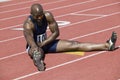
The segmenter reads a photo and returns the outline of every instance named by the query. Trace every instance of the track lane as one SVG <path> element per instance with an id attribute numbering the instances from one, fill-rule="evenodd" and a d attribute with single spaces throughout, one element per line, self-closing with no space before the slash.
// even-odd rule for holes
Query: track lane
<path id="1" fill-rule="evenodd" d="M 113 80 L 118 78 L 120 74 L 119 70 L 118 72 L 120 58 L 119 57 L 119 50 L 115 50 L 117 51 L 109 52 L 105 52 L 105 54 L 103 50 L 103 52 L 87 52 L 85 54 L 87 55 L 83 56 L 83 57 L 94 54 L 99 53 L 97 54 L 101 53 L 100 54 L 101 57 L 97 57 L 100 55 L 97 56 L 97 55 L 93 57 L 91 57 L 92 60 L 92 62 L 88 62 L 91 61 L 91 60 L 87 59 L 70 64 L 66 65 L 68 66 L 63 66 L 65 65 L 55 68 L 54 67 L 54 66 L 50 68 L 50 66 L 48 67 L 46 72 L 42 72 L 42 74 L 41 74 L 38 72 L 34 72 L 29 74 L 22 77 L 21 75 L 21 79 L 24 80 L 29 80 L 30 78 L 35 79 L 39 79 L 40 77 L 45 80 L 48 80 L 48 78 L 56 79 L 60 78 L 59 79 L 63 78 L 63 80 L 65 79 L 69 79 L 67 78 L 70 77 L 70 80 L 74 80 L 72 79 L 75 78 L 78 80 L 81 78 L 83 80 L 85 79 L 86 80 L 89 78 L 91 80 L 95 80 L 99 78 L 100 79 L 104 80 L 108 79 L 109 80 Z M 100 42 L 102 43 L 106 41 L 111 34 L 110 34 L 112 30 L 108 31 L 105 32 L 101 33 L 100 33 L 90 36 L 89 36 L 82 38 L 76 40 L 81 41 L 82 39 L 83 43 L 85 40 L 85 42 L 89 40 L 91 43 L 91 41 L 94 42 L 98 43 Z M 48 63 L 47 62 L 46 60 L 46 64 L 50 64 L 54 63 L 53 62 L 53 57 L 50 63 L 49 60 L 50 59 L 52 58 L 50 57 L 58 54 L 56 54 L 49 56 L 49 54 L 46 58 L 48 59 Z M 65 72 L 66 72 L 66 76 L 62 75 L 60 77 L 59 75 L 64 73 Z M 118 41 L 117 44 L 118 47 L 120 45 L 120 41 Z M 117 34 L 120 34 L 118 29 L 114 30 L 119 33 Z M 94 73 L 90 75 L 88 75 L 89 73 L 93 72 L 94 70 Z M 48 76 L 48 74 L 53 74 L 53 76 Z M 90 65 L 91 63 L 90 69 L 89 66 L 86 64 L 88 63 Z M 55 78 L 54 76 L 55 76 L 58 75 L 58 77 Z M 58 73 L 54 73 L 57 71 L 58 71 Z M 96 75 L 96 77 L 92 77 L 95 75 Z M 98 68 L 98 67 L 100 67 L 99 71 Z M 80 76 L 84 76 L 84 77 L 80 77 Z M 106 72 L 103 71 L 105 70 Z M 26 77 L 28 78 L 23 78 Z M 99 40 L 98 38 L 99 36 Z M 72 54 L 71 56 L 73 56 Z M 75 74 L 76 74 L 75 76 L 74 74 Z M 73 78 L 73 74 L 74 76 Z M 87 77 L 85 76 L 88 76 L 88 77 Z M 101 54 L 102 53 L 104 54 Z M 108 70 L 110 71 L 107 71 Z M 70 73 L 67 73 L 68 72 Z M 108 74 L 110 75 L 107 75 Z M 48 77 L 45 77 L 46 76 Z"/>
<path id="2" fill-rule="evenodd" d="M 119 63 L 120 59 L 119 58 L 120 54 L 116 54 L 118 53 L 118 51 L 114 51 L 117 53 L 113 53 L 113 51 L 111 54 L 103 53 L 100 54 L 89 58 L 78 61 L 75 62 L 64 66 L 60 66 L 62 67 L 52 69 L 45 72 L 39 73 L 35 72 L 37 73 L 34 75 L 29 76 L 28 74 L 28 78 L 26 74 L 26 76 L 22 76 L 17 79 L 20 79 L 25 80 L 34 79 L 36 80 L 40 78 L 44 80 L 54 79 L 53 80 L 59 79 L 66 80 L 66 79 L 71 80 L 95 80 L 99 79 L 104 80 L 117 80 L 120 76 L 119 76 L 120 74 L 119 65 L 120 67 Z M 50 75 L 47 74 L 52 74 Z M 65 74 L 63 75 L 60 74 Z M 56 72 L 57 70 L 57 74 Z"/>
<path id="3" fill-rule="evenodd" d="M 107 15 L 114 12 L 119 11 L 120 11 L 119 6 L 120 3 L 118 3 L 118 4 L 107 7 L 102 8 L 94 10 L 90 10 L 82 12 L 81 15 L 82 13 L 85 14 L 102 14 L 100 15 L 104 14 L 102 15 Z M 77 14 L 79 14 L 78 12 Z M 112 9 L 112 10 L 111 11 L 111 9 Z"/>
<path id="4" fill-rule="evenodd" d="M 15 77 L 22 75 L 28 74 L 29 73 L 37 71 L 35 69 L 35 67 L 33 67 L 32 60 L 31 62 L 28 56 L 29 55 L 24 54 L 22 55 L 21 55 L 10 58 L 3 60 L 0 65 L 1 65 L 1 67 L 2 71 L 4 72 L 2 76 L 3 76 L 3 78 L 5 78 L 4 75 L 4 73 L 6 77 L 7 75 L 5 74 L 11 75 L 10 77 L 14 78 Z M 65 58 L 70 58 L 71 61 L 71 57 L 74 57 L 74 59 L 76 59 L 81 56 L 70 55 L 72 56 L 70 57 L 71 56 L 67 56 L 67 54 L 52 54 L 52 55 L 45 56 L 47 57 L 45 58 L 47 58 L 45 62 L 46 62 L 47 66 L 47 68 L 51 68 L 49 67 L 54 66 L 60 63 L 63 63 L 63 61 L 66 61 L 64 59 L 68 60 Z M 92 37 L 96 38 L 94 37 L 96 34 L 91 36 L 88 37 L 88 36 L 84 38 L 82 38 L 83 41 L 87 40 L 95 42 L 96 40 L 90 37 Z M 101 39 L 99 40 L 103 39 L 102 40 L 106 38 L 103 38 L 107 36 L 105 35 L 106 36 L 101 36 L 101 34 L 97 34 L 97 36 Z M 107 34 L 111 32 L 112 31 L 114 30 L 110 30 L 108 33 L 107 31 L 102 34 Z M 119 53 L 117 52 L 118 50 L 115 51 L 111 53 L 113 54 L 114 53 Z M 52 65 L 52 61 L 56 61 L 57 63 L 55 64 L 53 63 Z M 30 66 L 32 67 L 28 69 L 28 68 L 27 69 L 27 71 L 26 71 L 26 67 L 27 67 L 29 67 Z M 15 68 L 19 68 L 19 70 L 17 70 L 17 74 L 15 69 Z M 88 53 L 90 52 L 86 53 L 86 55 L 92 54 L 93 53 Z M 5 73 L 8 71 L 7 69 L 11 69 L 9 71 L 9 73 Z M 119 32 L 118 28 L 117 30 L 116 28 L 115 31 Z M 56 69 L 54 69 L 58 71 L 60 69 L 58 68 Z M 58 57 L 55 58 L 52 58 L 52 56 L 54 57 L 56 56 Z M 81 39 L 76 39 L 79 41 L 81 41 Z M 25 71 L 24 73 L 21 73 L 21 71 Z M 14 73 L 16 73 L 16 75 L 12 75 Z M 60 60 L 61 62 L 57 61 L 56 60 Z M 24 66 L 19 66 L 22 64 Z M 2 68 L 6 68 L 5 70 L 3 69 Z M 120 42 L 118 43 L 119 45 L 120 43 Z M 13 62 L 14 60 L 15 62 L 15 63 Z M 9 63 L 4 63 L 7 62 Z M 57 56 L 60 55 L 59 56 L 59 57 Z M 25 62 L 24 60 L 25 58 Z M 54 60 L 52 59 L 56 59 Z M 12 64 L 14 63 L 14 65 Z M 13 71 L 14 69 L 15 71 Z M 21 61 L 22 60 L 24 61 Z M 26 65 L 27 64 L 29 65 Z"/>
<path id="5" fill-rule="evenodd" d="M 36 3 L 39 2 L 42 4 L 47 4 L 45 3 L 49 4 L 48 1 L 44 1 L 34 0 L 30 1 L 26 0 L 22 1 L 18 0 L 10 0 L 12 1 L 2 3 L 0 7 L 2 11 L 6 10 L 10 10 L 8 8 L 12 7 L 10 8 L 14 9 L 18 9 L 14 6 L 19 6 L 20 4 L 22 8 L 23 7 L 26 5 L 27 7 L 29 3 L 30 4 L 36 2 Z M 51 0 L 51 2 L 50 3 L 54 1 L 55 2 L 57 1 L 55 0 Z M 62 1 L 66 1 L 64 0 L 60 0 L 56 2 Z"/>
<path id="6" fill-rule="evenodd" d="M 15 77 L 17 75 L 17 76 L 19 75 L 19 71 L 18 71 L 18 74 L 15 73 L 16 75 L 14 76 L 13 74 L 12 76 L 8 76 L 8 78 L 13 77 L 13 76 Z M 14 57 L 15 59 L 14 59 L 12 57 L 13 61 L 15 60 L 18 60 L 19 63 L 18 56 L 16 56 L 16 58 Z M 33 76 L 33 78 L 38 79 L 40 76 L 39 77 L 35 77 L 39 75 Z M 11 61 L 8 63 L 9 65 L 13 63 Z M 10 68 L 7 69 L 12 69 L 15 68 L 12 66 Z M 117 31 L 119 33 L 119 29 L 117 30 L 116 28 L 115 31 Z M 22 74 L 25 74 L 25 73 L 21 72 L 20 76 Z M 92 40 L 88 38 L 86 39 L 85 40 Z M 22 67 L 20 66 L 21 69 L 21 71 L 23 70 Z M 65 79 L 67 77 L 61 76 L 64 77 L 63 79 Z M 34 71 L 32 68 L 31 72 Z M 25 56 L 25 55 L 21 55 L 21 56 Z M 25 57 L 21 57 L 26 59 Z M 48 63 L 51 64 L 52 62 Z M 31 64 L 33 65 L 31 61 Z M 25 65 L 24 62 L 23 65 Z M 50 66 L 47 66 L 47 67 L 50 67 Z M 15 71 L 11 72 L 12 73 Z M 51 58 L 49 58 L 51 60 Z M 28 68 L 28 66 L 26 68 Z M 4 69 L 2 69 L 3 71 Z M 26 71 L 26 69 L 24 71 Z M 59 75 L 58 73 L 57 75 Z M 58 78 L 57 76 L 56 78 Z M 29 79 L 28 77 L 27 79 Z M 118 53 L 118 52 L 115 52 Z M 26 57 L 27 57 L 27 54 Z M 52 55 L 55 56 L 55 55 Z M 21 59 L 20 62 L 21 62 Z M 31 65 L 30 65 L 31 68 Z M 5 77 L 3 78 L 4 79 Z M 84 41 L 84 39 L 83 40 Z M 19 57 L 20 58 L 20 56 Z M 116 59 L 118 59 L 116 58 Z M 16 62 L 15 63 L 16 64 Z M 30 73 L 28 72 L 28 73 Z M 72 78 L 72 76 L 71 77 Z M 99 23 L 99 22 L 98 22 Z M 109 25 L 110 25 L 110 24 Z M 109 32 L 110 33 L 110 32 Z M 107 33 L 108 34 L 108 33 Z M 93 38 L 94 38 L 94 37 Z M 79 39 L 78 39 L 79 40 Z M 81 40 L 80 40 L 81 41 Z M 56 57 L 57 57 L 57 56 Z M 11 58 L 10 59 L 11 59 Z M 95 59 L 96 60 L 96 59 Z M 19 64 L 20 65 L 20 64 Z M 54 65 L 54 64 L 53 64 Z M 17 65 L 18 66 L 18 65 Z M 24 67 L 25 67 L 25 66 Z M 17 67 L 18 68 L 18 67 Z M 34 68 L 35 69 L 35 68 Z M 60 69 L 61 69 L 61 68 Z M 12 71 L 12 70 L 11 70 Z M 30 71 L 30 70 L 29 70 Z M 53 71 L 53 70 L 52 70 Z M 58 70 L 57 70 L 58 71 Z M 8 73 L 9 74 L 9 73 Z M 72 74 L 73 75 L 73 74 Z M 51 79 L 52 79 L 52 78 Z"/>
<path id="7" fill-rule="evenodd" d="M 74 12 L 74 13 L 78 13 L 78 12 L 85 12 L 85 11 L 89 11 L 89 10 L 96 10 L 96 9 L 100 9 L 100 8 L 108 7 L 113 5 L 117 5 L 118 4 L 118 2 L 117 3 L 111 3 L 111 4 L 103 5 L 103 6 L 98 6 L 99 7 L 89 8 L 89 9 L 80 10 L 80 11 Z M 5 24 L 3 25 L 3 24 L 5 21 L 2 22 L 1 24 L 2 24 L 1 26 L 3 27 L 7 27 L 0 30 L 3 30 L 8 28 L 9 29 L 11 27 L 22 25 L 24 23 L 22 22 L 23 23 L 18 25 L 17 23 L 14 23 L 14 24 L 17 24 L 17 25 L 12 26 L 12 25 L 10 27 L 8 27 L 8 25 L 6 25 Z M 12 19 L 14 19 L 14 18 L 19 18 L 19 20 L 18 21 L 21 21 L 22 18 L 19 17 L 25 16 L 24 15 L 19 15 L 20 16 L 14 17 Z M 68 13 L 67 14 L 61 15 L 60 16 L 57 15 L 55 18 L 62 17 L 69 15 Z M 80 8 L 84 8 L 84 6 Z M 11 22 L 15 22 L 11 20 Z M 58 12 L 55 12 L 58 13 Z M 6 20 L 9 21 L 9 20 Z M 25 19 L 25 17 L 24 18 Z M 73 9 L 74 10 L 74 9 Z M 62 11 L 63 12 L 63 11 Z M 73 13 L 73 12 L 72 13 Z M 27 14 L 28 15 L 28 14 Z"/>
<path id="8" fill-rule="evenodd" d="M 112 17 L 112 15 L 117 16 L 115 17 L 115 24 L 117 24 L 116 22 L 118 22 L 118 18 L 116 18 L 117 17 L 120 15 L 118 14 L 119 12 L 113 13 L 106 16 L 98 17 L 97 18 L 89 19 L 88 20 L 84 20 L 80 22 L 78 22 L 71 24 L 67 26 L 75 25 L 75 24 L 85 23 L 85 22 L 93 21 L 97 19 L 100 19 L 111 16 Z M 113 19 L 109 19 L 109 20 L 113 20 Z M 1 40 L 2 43 L 4 40 L 3 41 Z M 117 15 L 114 14 L 117 14 Z M 110 23 L 107 23 L 110 24 Z M 12 32 L 14 32 L 12 31 Z M 110 21 L 109 21 L 110 22 Z M 6 40 L 5 41 L 6 41 Z"/>
<path id="9" fill-rule="evenodd" d="M 10 14 L 10 15 L 14 15 L 14 17 L 8 18 L 11 16 L 4 18 L 3 17 L 0 21 L 1 21 L 1 27 L 4 27 L 2 28 L 7 27 L 8 27 L 8 25 L 5 24 L 6 22 L 9 23 L 9 26 L 12 25 L 10 26 L 15 25 L 17 25 L 22 23 L 23 25 L 23 22 L 27 16 L 28 15 L 29 15 L 29 11 L 27 10 L 25 11 L 23 10 L 19 12 L 18 10 L 19 15 L 20 14 L 24 14 L 25 15 L 20 15 L 15 17 L 14 13 L 15 15 L 16 13 L 15 12 Z M 18 21 L 16 23 L 13 21 Z M 59 12 L 57 11 L 56 13 L 59 13 L 60 11 Z M 25 13 L 27 12 L 28 14 Z M 47 10 L 49 10 L 48 8 Z M 64 12 L 63 10 L 62 12 Z M 8 13 L 7 15 L 9 15 Z M 54 11 L 54 8 L 53 9 Z M 55 7 L 55 9 L 56 9 L 56 8 Z M 62 7 L 62 9 L 63 9 L 63 8 Z M 59 9 L 58 8 L 58 10 L 59 10 Z M 75 9 L 74 8 L 74 10 L 75 10 Z M 66 13 L 67 13 L 67 12 L 66 11 Z M 55 14 L 55 16 L 56 16 L 56 15 Z"/>
<path id="10" fill-rule="evenodd" d="M 11 29 L 15 29 L 13 28 L 10 29 L 2 30 L 1 29 L 0 34 L 5 34 L 3 33 L 8 32 L 10 33 L 6 33 L 6 36 L 2 35 L 0 39 L 2 42 L 2 40 L 6 40 L 12 38 L 23 35 L 23 33 L 24 32 L 20 31 L 15 30 L 17 31 Z M 67 17 L 66 15 L 66 18 L 65 16 L 63 20 L 63 17 L 57 19 L 57 21 L 69 21 L 71 24 L 79 21 L 82 21 L 94 18 L 95 17 L 89 16 L 79 16 L 81 17 L 74 16 L 70 16 L 72 17 L 73 17 L 74 20 L 71 20 L 68 15 Z M 58 26 L 61 28 L 63 26 Z M 23 28 L 21 27 L 23 26 L 19 27 L 19 28 Z M 76 21 L 75 19 L 76 17 Z M 16 33 L 17 33 L 17 34 L 16 35 Z M 13 34 L 14 34 L 14 35 L 13 36 Z"/>
<path id="11" fill-rule="evenodd" d="M 114 21 L 115 24 L 111 24 L 113 23 L 110 24 L 110 23 L 103 24 L 105 25 L 101 27 L 101 24 L 105 23 L 103 22 L 109 20 L 112 18 L 113 19 L 111 20 L 116 19 L 117 15 L 116 17 L 114 16 L 110 16 L 112 17 L 108 17 L 106 18 L 100 19 L 100 22 L 96 21 L 96 20 L 88 22 L 87 24 L 85 23 L 81 23 L 81 26 L 79 26 L 79 24 L 74 25 L 74 27 L 68 26 L 70 27 L 66 27 L 66 29 L 63 28 L 60 29 L 61 33 L 64 33 L 62 34 L 61 34 L 59 38 L 63 39 L 67 39 L 74 38 L 72 36 L 77 37 L 78 36 L 82 35 L 83 34 L 89 33 L 97 31 L 102 30 L 106 28 L 106 29 L 110 26 L 116 26 L 114 25 L 117 24 L 119 24 L 118 20 L 114 20 L 115 22 Z M 10 46 L 11 46 L 11 45 L 13 42 L 14 41 L 14 43 L 19 45 L 19 47 L 22 46 L 21 49 L 23 49 L 23 46 L 23 45 L 22 45 L 18 42 L 21 42 L 17 40 L 17 44 L 16 41 L 13 40 L 13 41 L 10 41 L 8 45 L 8 43 L 4 44 L 6 43 L 1 43 L 2 46 L 3 44 L 4 47 L 2 47 L 2 50 L 1 51 L 5 54 L 1 54 L 1 55 L 5 55 L 9 53 L 10 54 L 15 53 L 14 51 L 13 53 L 14 49 L 15 47 L 16 49 L 16 45 L 12 45 L 14 46 L 7 49 L 10 49 L 6 51 L 7 50 L 3 50 L 5 49 Z M 69 32 L 71 36 L 67 35 L 66 32 L 66 30 Z M 97 25 L 95 26 L 93 26 L 93 23 L 97 23 Z M 87 29 L 86 28 L 87 27 L 91 27 L 91 29 Z M 73 29 L 71 30 L 75 33 L 70 33 L 71 29 Z M 24 45 L 25 46 L 25 41 L 21 41 L 24 42 Z M 80 31 L 80 27 L 82 30 L 82 31 Z M 85 29 L 87 30 L 85 30 L 86 32 L 83 31 Z M 96 27 L 98 28 L 93 28 Z M 22 40 L 24 40 L 23 38 Z M 13 51 L 11 51 L 12 49 Z M 25 50 L 21 50 L 23 51 Z M 4 45 L 7 45 L 5 46 Z"/>
<path id="12" fill-rule="evenodd" d="M 52 1 L 48 4 L 48 2 L 47 3 L 44 3 L 42 4 L 44 9 L 45 8 L 45 10 L 51 9 L 50 10 L 53 9 L 54 10 L 54 9 L 58 9 L 63 7 L 63 8 L 68 6 L 69 7 L 70 5 L 73 6 L 73 5 L 78 5 L 80 3 L 88 1 L 87 2 L 92 2 L 93 0 L 86 0 L 86 1 L 83 0 L 81 1 L 81 0 L 73 1 L 71 5 L 71 2 L 69 2 L 65 0 L 57 1 L 54 0 L 54 1 Z M 15 9 L 11 7 L 11 9 L 8 10 L 4 10 L 4 11 L 0 12 L 0 14 L 2 15 L 2 14 L 9 14 L 6 16 L 5 15 L 1 16 L 2 18 L 12 17 L 13 15 L 10 15 L 10 14 L 14 14 L 14 16 L 16 16 L 19 15 L 21 13 L 21 14 L 26 14 L 26 12 L 21 12 L 21 11 L 25 11 L 26 9 L 27 13 L 29 13 L 30 10 L 30 7 L 33 3 L 41 3 L 38 1 L 38 2 L 34 2 L 32 3 L 32 2 L 30 4 L 23 4 L 23 6 L 20 5 L 20 7 L 19 6 L 15 7 L 14 5 L 13 7 L 15 7 Z M 18 13 L 15 14 L 14 13 L 17 11 Z M 54 4 L 53 6 L 52 4 Z M 58 4 L 60 4 L 59 6 Z M 55 3 L 55 2 L 57 2 Z M 55 2 L 54 2 L 55 1 Z M 62 7 L 61 6 L 62 6 Z"/>
<path id="13" fill-rule="evenodd" d="M 85 12 L 85 11 L 94 10 L 98 8 L 99 9 L 101 7 L 102 8 L 102 7 L 104 8 L 103 6 L 97 7 L 97 8 L 86 9 L 79 12 Z M 1 24 L 2 27 L 7 27 L 7 26 L 4 25 L 2 26 L 2 25 L 4 21 Z M 11 26 L 11 27 L 18 26 L 18 25 Z M 24 23 L 22 22 L 22 24 L 19 24 L 22 25 Z M 57 16 L 57 18 L 61 16 Z M 14 23 L 14 21 L 10 21 Z M 3 28 L 3 30 L 7 28 Z M 62 15 L 61 17 L 63 16 L 64 17 L 64 15 Z M 9 23 L 11 23 L 8 21 Z M 9 29 L 10 27 L 8 27 Z M 19 20 L 16 20 L 19 21 Z M 24 18 L 25 19 L 25 18 Z M 21 21 L 22 21 L 22 20 Z M 2 30 L 2 29 L 1 30 Z"/>
<path id="14" fill-rule="evenodd" d="M 1 56 L 1 59 L 0 60 L 6 59 L 6 58 L 9 58 L 9 57 L 14 57 L 14 56 L 17 56 L 17 54 L 16 51 L 14 49 L 17 49 L 18 48 L 18 50 L 17 51 L 20 51 L 18 52 L 18 55 L 20 55 L 23 54 L 23 51 L 25 51 L 25 44 L 27 43 L 25 42 L 24 38 L 23 39 L 19 39 L 19 41 L 18 40 L 16 42 L 14 42 L 15 44 L 13 46 L 9 48 L 9 46 L 11 46 L 13 44 L 13 42 L 11 42 L 9 44 L 6 44 L 7 45 L 3 44 L 4 47 L 2 47 L 1 52 L 2 50 L 4 51 L 2 53 L 5 53 L 0 55 Z M 73 37 L 70 40 L 76 40 L 80 38 L 82 38 L 107 31 L 111 31 L 111 32 L 108 33 L 111 34 L 112 31 L 116 31 L 116 29 L 119 30 L 120 28 L 119 28 L 120 26 L 115 26 L 111 28 L 107 28 L 107 29 L 99 30 L 95 32 L 89 33 L 87 34 L 85 33 L 85 34 L 82 33 L 80 35 L 73 38 Z M 20 43 L 21 41 L 22 40 L 23 44 L 22 46 L 21 43 Z M 117 31 L 118 35 L 120 34 L 119 31 Z M 20 46 L 16 46 L 16 44 Z M 5 50 L 7 48 L 7 51 Z M 82 40 L 80 40 L 82 42 Z M 85 41 L 88 42 L 88 41 Z M 89 41 L 92 42 L 92 41 Z M 113 30 L 111 31 L 111 30 Z M 63 36 L 65 36 L 63 35 Z M 108 37 L 107 38 L 108 39 Z M 110 35 L 109 35 L 110 36 Z M 65 39 L 65 38 L 64 38 Z M 93 38 L 94 39 L 94 38 Z M 87 39 L 86 39 L 87 40 Z M 97 39 L 96 40 L 97 40 Z M 84 41 L 84 40 L 83 40 Z M 2 46 L 2 45 L 1 45 Z M 7 47 L 8 47 L 8 48 Z M 21 52 L 22 51 L 22 52 Z M 8 56 L 8 57 L 7 57 Z"/>

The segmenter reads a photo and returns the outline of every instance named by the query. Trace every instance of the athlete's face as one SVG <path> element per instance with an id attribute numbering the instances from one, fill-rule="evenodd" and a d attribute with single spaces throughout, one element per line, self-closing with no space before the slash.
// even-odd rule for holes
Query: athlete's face
<path id="1" fill-rule="evenodd" d="M 41 25 L 42 24 L 42 20 L 44 15 L 43 11 L 40 12 L 32 15 L 33 17 L 33 18 L 38 25 Z"/>

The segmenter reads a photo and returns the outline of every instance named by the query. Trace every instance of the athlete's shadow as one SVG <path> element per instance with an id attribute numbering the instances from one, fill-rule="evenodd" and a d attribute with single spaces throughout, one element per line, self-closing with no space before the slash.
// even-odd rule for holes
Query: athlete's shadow
<path id="1" fill-rule="evenodd" d="M 120 48 L 120 46 L 119 46 L 114 49 L 116 50 Z"/>

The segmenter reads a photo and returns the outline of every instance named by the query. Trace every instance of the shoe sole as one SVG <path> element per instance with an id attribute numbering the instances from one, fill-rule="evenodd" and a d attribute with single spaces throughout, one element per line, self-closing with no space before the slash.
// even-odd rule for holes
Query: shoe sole
<path id="1" fill-rule="evenodd" d="M 113 32 L 111 37 L 108 43 L 110 44 L 109 52 L 110 51 L 111 51 L 115 50 L 115 45 L 117 38 L 117 34 L 114 32 Z"/>
<path id="2" fill-rule="evenodd" d="M 44 68 L 45 70 L 43 59 L 42 61 L 41 56 L 38 52 L 37 54 L 35 53 L 34 52 L 33 59 L 34 64 L 38 69 L 40 71 L 44 71 Z"/>

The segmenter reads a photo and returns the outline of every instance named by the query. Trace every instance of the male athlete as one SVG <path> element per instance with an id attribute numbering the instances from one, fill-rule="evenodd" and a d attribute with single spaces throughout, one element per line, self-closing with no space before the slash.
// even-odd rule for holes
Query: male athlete
<path id="1" fill-rule="evenodd" d="M 24 31 L 24 36 L 27 42 L 27 48 L 29 56 L 30 56 L 38 70 L 40 71 L 44 71 L 45 70 L 44 57 L 45 53 L 52 52 L 56 52 L 73 51 L 87 51 L 85 52 L 92 51 L 101 51 L 105 50 L 107 51 L 111 51 L 115 50 L 115 45 L 117 38 L 117 36 L 115 32 L 113 32 L 111 38 L 105 43 L 100 44 L 90 43 L 81 43 L 76 41 L 72 41 L 56 39 L 59 35 L 59 32 L 58 25 L 55 20 L 51 12 L 45 11 L 43 9 L 41 5 L 39 4 L 33 4 L 31 7 L 30 15 L 24 23 L 23 29 L 24 27 L 23 33 Z M 51 32 L 51 35 L 47 37 L 46 32 L 48 26 Z"/>

